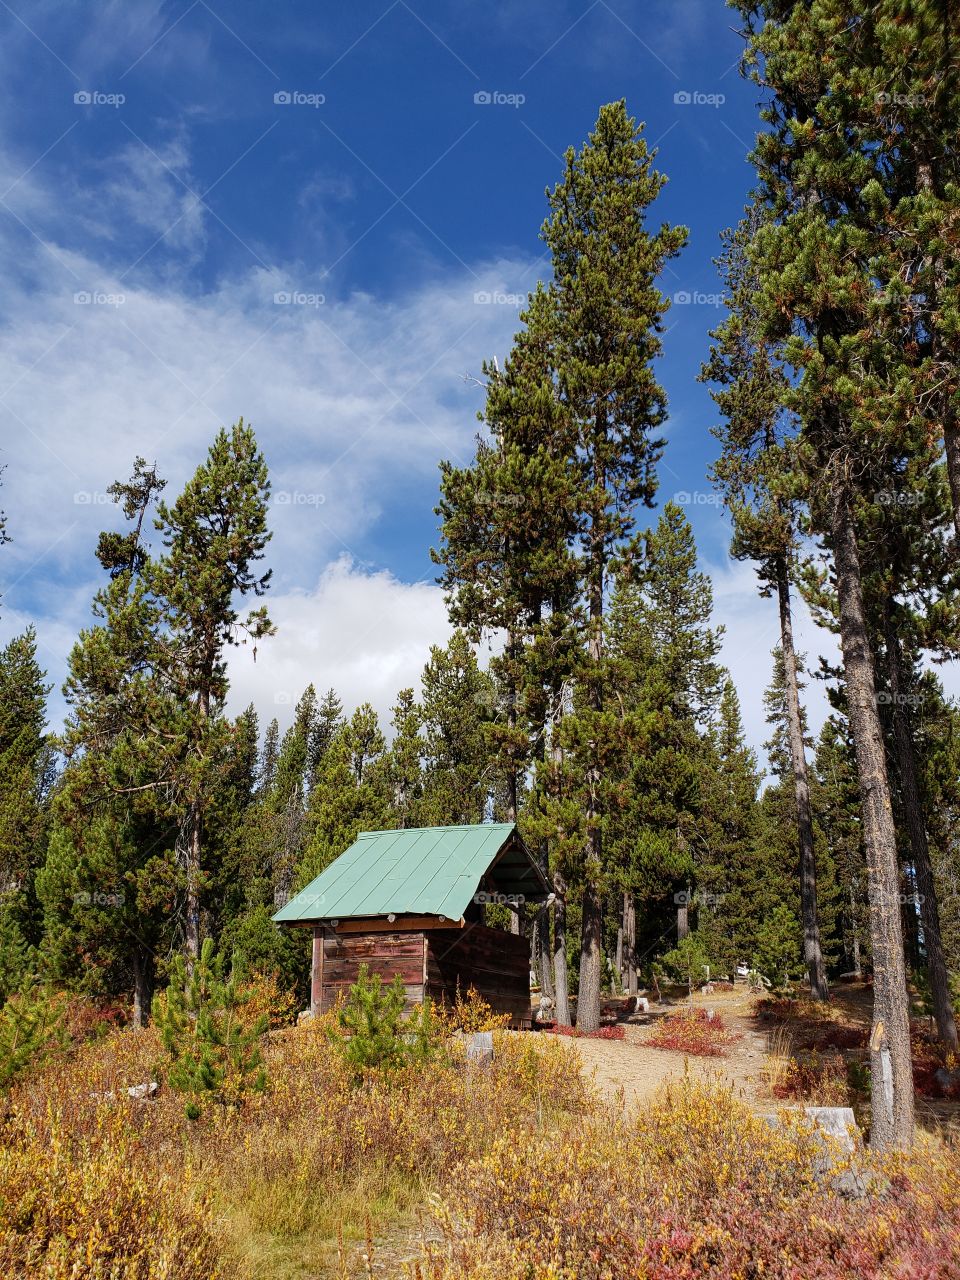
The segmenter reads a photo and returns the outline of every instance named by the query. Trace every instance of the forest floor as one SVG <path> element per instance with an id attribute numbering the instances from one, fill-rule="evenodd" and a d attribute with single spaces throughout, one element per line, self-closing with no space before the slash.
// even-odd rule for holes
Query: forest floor
<path id="1" fill-rule="evenodd" d="M 647 1104 L 661 1085 L 686 1074 L 696 1079 L 721 1080 L 733 1089 L 737 1097 L 753 1107 L 759 1105 L 765 1088 L 765 1066 L 769 1049 L 770 1033 L 762 1028 L 754 1014 L 755 999 L 744 990 L 730 992 L 694 993 L 694 1006 L 716 1011 L 730 1030 L 739 1036 L 722 1057 L 696 1057 L 652 1046 L 648 1042 L 659 1020 L 688 1002 L 684 1000 L 669 1000 L 660 1005 L 651 1004 L 649 1013 L 635 1015 L 623 1022 L 625 1038 L 621 1041 L 580 1038 L 569 1041 L 580 1055 L 588 1078 L 592 1075 L 597 1089 L 608 1101 L 619 1102 L 630 1112 Z"/>
<path id="2" fill-rule="evenodd" d="M 824 1098 L 780 1097 L 774 1090 L 784 1063 L 791 1058 L 806 1059 L 809 1054 L 839 1054 L 847 1061 L 864 1061 L 868 1055 L 862 1045 L 869 1032 L 873 997 L 868 984 L 850 983 L 835 987 L 828 1009 L 820 1009 L 803 1000 L 786 1009 L 778 1001 L 762 1001 L 743 988 L 694 993 L 693 1006 L 714 1011 L 736 1038 L 726 1047 L 723 1056 L 700 1057 L 658 1048 L 650 1042 L 659 1020 L 690 1003 L 684 992 L 676 988 L 660 1004 L 651 1000 L 649 1012 L 627 1016 L 622 1002 L 612 1001 L 607 1007 L 607 1022 L 614 1012 L 625 1033 L 622 1040 L 563 1037 L 562 1042 L 572 1055 L 577 1055 L 597 1091 L 609 1104 L 634 1116 L 656 1105 L 655 1096 L 661 1087 L 684 1078 L 722 1084 L 757 1114 L 775 1114 L 780 1108 L 805 1106 Z M 362 1259 L 363 1250 L 355 1248 L 337 1268 L 321 1274 L 339 1278 L 400 1276 L 407 1273 L 404 1265 L 419 1254 L 421 1241 L 435 1232 L 427 1222 L 407 1219 L 377 1232 L 370 1259 Z M 960 1131 L 960 1101 L 918 1096 L 916 1100 L 918 1123 L 928 1129 Z M 869 1110 L 853 1099 L 858 1121 L 864 1129 L 869 1124 Z M 512 1034 L 552 1038 L 544 1030 Z"/>
<path id="3" fill-rule="evenodd" d="M 773 1089 L 786 1058 L 805 1058 L 814 1052 L 839 1054 L 848 1062 L 867 1062 L 868 1053 L 853 1041 L 867 1038 L 872 1016 L 872 990 L 867 983 L 853 982 L 833 987 L 829 1008 L 820 1011 L 804 1001 L 797 1016 L 783 1018 L 744 988 L 693 993 L 693 1006 L 715 1011 L 737 1037 L 720 1057 L 699 1057 L 661 1049 L 649 1043 L 659 1020 L 690 1002 L 677 991 L 658 1005 L 651 1000 L 649 1013 L 617 1018 L 625 1030 L 623 1041 L 577 1038 L 568 1042 L 578 1051 L 587 1074 L 605 1099 L 630 1111 L 647 1106 L 660 1086 L 687 1076 L 696 1080 L 721 1081 L 758 1114 L 773 1114 L 783 1106 L 806 1105 L 817 1100 L 785 1099 Z M 929 1130 L 960 1130 L 960 1100 L 926 1096 L 919 1091 L 915 1099 L 918 1123 Z M 866 1116 L 857 1114 L 862 1124 Z"/>

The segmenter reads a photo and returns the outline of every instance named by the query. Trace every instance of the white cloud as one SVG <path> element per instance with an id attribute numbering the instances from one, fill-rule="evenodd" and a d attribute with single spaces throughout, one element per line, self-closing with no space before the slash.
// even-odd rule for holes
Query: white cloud
<path id="1" fill-rule="evenodd" d="M 135 139 L 100 164 L 101 181 L 94 187 L 79 194 L 76 204 L 87 209 L 88 222 L 105 238 L 117 237 L 118 222 L 126 241 L 132 224 L 148 233 L 144 249 L 155 239 L 162 236 L 165 248 L 177 251 L 177 269 L 180 273 L 199 257 L 205 243 L 204 206 L 194 194 L 198 185 L 190 170 L 187 149 L 182 139 L 174 137 L 149 149 Z"/>
<path id="2" fill-rule="evenodd" d="M 241 685 L 266 697 L 268 717 L 278 688 L 297 694 L 309 680 L 340 684 L 342 696 L 388 708 L 398 688 L 419 674 L 430 640 L 443 640 L 447 624 L 436 587 L 407 585 L 368 568 L 345 571 L 342 555 L 364 564 L 366 543 L 385 514 L 391 529 L 431 515 L 440 458 L 466 461 L 472 451 L 481 394 L 462 377 L 490 354 L 503 356 L 518 325 L 518 306 L 475 301 L 475 293 L 521 295 L 536 282 L 529 261 L 507 259 L 424 275 L 407 293 L 384 300 L 359 292 L 340 297 L 316 272 L 297 264 L 251 265 L 204 291 L 175 269 L 187 246 L 203 244 L 199 214 L 169 257 L 174 271 L 167 279 L 147 261 L 126 272 L 138 249 L 119 264 L 122 224 L 132 221 L 158 235 L 181 211 L 182 189 L 157 160 L 126 141 L 110 176 L 115 223 L 87 230 L 85 251 L 75 249 L 78 209 L 91 224 L 96 208 L 87 192 L 65 210 L 56 188 L 31 171 L 14 189 L 18 218 L 0 221 L 0 267 L 7 281 L 0 316 L 0 463 L 5 469 L 0 497 L 14 541 L 0 556 L 0 643 L 33 619 L 50 676 L 59 689 L 71 640 L 87 622 L 98 570 L 94 557 L 98 532 L 120 521 L 105 488 L 129 473 L 136 454 L 155 462 L 175 495 L 201 460 L 216 430 L 243 415 L 254 426 L 270 467 L 273 488 L 269 561 L 275 572 L 270 604 L 283 626 L 270 658 L 264 646 L 255 673 L 235 663 Z M 189 179 L 190 157 L 182 143 L 157 151 L 164 163 Z M 16 178 L 24 169 L 0 152 L 0 170 Z M 382 630 L 365 623 L 367 608 L 385 612 Z M 63 704 L 54 693 L 50 717 L 58 725 Z M 398 620 L 407 612 L 418 624 L 410 634 Z"/>
<path id="3" fill-rule="evenodd" d="M 348 713 L 367 700 L 375 707 L 385 728 L 399 689 L 407 687 L 419 688 L 419 678 L 432 644 L 446 644 L 451 631 L 441 590 L 431 582 L 403 583 L 388 572 L 364 568 L 343 555 L 327 567 L 312 590 L 300 589 L 269 597 L 269 614 L 278 628 L 277 635 L 263 642 L 255 658 L 248 647 L 235 650 L 230 661 L 231 688 L 230 709 L 235 714 L 251 703 L 256 706 L 263 726 L 275 715 L 283 728 L 291 722 L 293 707 L 308 683 L 314 683 L 320 697 L 331 686 L 338 692 Z"/>
<path id="4" fill-rule="evenodd" d="M 362 541 L 384 509 L 399 505 L 410 484 L 433 483 L 439 458 L 466 460 L 472 450 L 480 393 L 462 380 L 489 353 L 503 354 L 518 323 L 515 306 L 474 303 L 475 291 L 520 293 L 531 283 L 528 263 L 504 261 L 450 274 L 388 303 L 359 293 L 310 305 L 323 283 L 292 270 L 255 268 L 202 296 L 125 281 L 98 262 L 59 247 L 11 243 L 9 226 L 0 253 L 8 260 L 29 250 L 44 268 L 10 279 L 0 349 L 0 419 L 3 423 L 4 502 L 16 544 L 7 550 L 7 581 L 28 569 L 65 572 L 89 565 L 98 530 L 113 517 L 102 495 L 110 481 L 128 474 L 136 453 L 154 461 L 176 491 L 202 458 L 217 427 L 243 416 L 254 425 L 269 462 L 275 490 L 271 558 L 280 587 L 313 580 L 333 554 L 362 552 Z M 294 298 L 290 303 L 275 303 L 275 294 Z"/>

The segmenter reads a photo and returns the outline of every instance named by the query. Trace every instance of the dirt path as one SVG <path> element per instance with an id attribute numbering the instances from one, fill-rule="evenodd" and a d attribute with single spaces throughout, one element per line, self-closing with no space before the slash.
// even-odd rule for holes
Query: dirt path
<path id="1" fill-rule="evenodd" d="M 648 1015 L 639 1015 L 626 1024 L 624 1041 L 579 1039 L 566 1041 L 572 1051 L 579 1055 L 587 1077 L 591 1077 L 602 1096 L 614 1103 L 621 1097 L 626 1110 L 643 1107 L 662 1084 L 688 1076 L 702 1080 L 719 1080 L 733 1088 L 738 1097 L 759 1110 L 771 1110 L 775 1105 L 764 1090 L 763 1069 L 768 1049 L 768 1036 L 757 1028 L 752 1016 L 752 1000 L 735 992 L 695 997 L 695 1003 L 720 1013 L 728 1027 L 741 1035 L 723 1057 L 695 1057 L 656 1048 L 646 1043 L 658 1020 L 678 1006 L 653 1007 Z"/>
<path id="2" fill-rule="evenodd" d="M 706 1058 L 689 1056 L 652 1047 L 644 1043 L 643 1028 L 630 1026 L 623 1042 L 585 1040 L 571 1043 L 571 1048 L 580 1055 L 587 1077 L 592 1076 L 600 1094 L 614 1102 L 622 1091 L 624 1107 L 629 1110 L 647 1101 L 663 1083 L 689 1075 L 693 1079 L 720 1080 L 733 1087 L 744 1101 L 755 1104 L 762 1089 L 762 1071 L 766 1046 L 766 1038 L 751 1031 L 724 1057 Z"/>

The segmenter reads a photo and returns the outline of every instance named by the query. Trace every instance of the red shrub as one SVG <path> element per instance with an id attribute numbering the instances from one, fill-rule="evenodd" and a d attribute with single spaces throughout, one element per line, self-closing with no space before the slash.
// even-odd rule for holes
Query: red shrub
<path id="1" fill-rule="evenodd" d="M 679 1010 L 661 1019 L 646 1043 L 657 1048 L 672 1050 L 698 1056 L 723 1056 L 730 1045 L 741 1038 L 740 1034 L 728 1029 L 719 1015 L 715 1013 L 711 1017 L 705 1009 L 688 1007 Z"/>
<path id="2" fill-rule="evenodd" d="M 72 997 L 67 1001 L 64 1011 L 64 1027 L 72 1043 L 77 1044 L 96 1039 L 127 1024 L 130 1018 L 130 1008 L 125 1004 L 108 998 L 98 999 Z"/>
<path id="3" fill-rule="evenodd" d="M 832 1053 L 822 1057 L 815 1053 L 804 1059 L 789 1059 L 773 1081 L 771 1091 L 775 1097 L 782 1099 L 805 1099 L 823 1105 L 845 1106 L 849 1104 L 848 1078 L 846 1061 L 840 1053 Z"/>
<path id="4" fill-rule="evenodd" d="M 624 1039 L 624 1028 L 618 1024 L 602 1026 L 597 1031 L 587 1032 L 581 1032 L 575 1027 L 565 1026 L 558 1024 L 542 1028 L 552 1034 L 580 1038 L 620 1041 Z"/>
<path id="5" fill-rule="evenodd" d="M 614 1023 L 613 1025 L 603 1026 L 591 1033 L 585 1033 L 588 1038 L 604 1040 L 622 1041 L 625 1035 L 623 1026 Z"/>

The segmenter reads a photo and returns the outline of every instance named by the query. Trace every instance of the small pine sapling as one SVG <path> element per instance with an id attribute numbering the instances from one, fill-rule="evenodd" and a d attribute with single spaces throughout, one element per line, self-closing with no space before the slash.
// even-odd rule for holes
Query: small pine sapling
<path id="1" fill-rule="evenodd" d="M 386 986 L 379 974 L 370 974 L 367 965 L 360 965 L 357 983 L 351 987 L 349 995 L 337 1012 L 337 1027 L 329 1032 L 331 1040 L 356 1078 L 360 1080 L 368 1069 L 401 1067 L 407 1058 L 407 1048 L 404 1038 L 403 1012 L 406 1000 L 404 985 L 399 975 Z"/>
<path id="2" fill-rule="evenodd" d="M 153 1014 L 170 1061 L 165 1079 L 173 1090 L 190 1095 L 186 1105 L 186 1113 L 190 1119 L 199 1119 L 204 1099 L 236 1107 L 248 1091 L 263 1092 L 267 1082 L 259 1043 L 270 1022 L 265 1012 L 251 1022 L 243 1017 L 243 1010 L 254 993 L 240 988 L 236 961 L 225 978 L 223 958 L 214 955 L 212 938 L 206 940 L 189 976 L 182 955 L 174 959 L 170 983 L 164 996 L 154 999 Z"/>
<path id="3" fill-rule="evenodd" d="M 25 979 L 18 991 L 7 1000 L 0 1009 L 0 1089 L 4 1089 L 30 1066 L 40 1064 L 54 1049 L 66 1047 L 68 1039 L 63 1023 L 62 1009 L 58 1008 L 49 991 L 34 985 L 29 979 Z"/>
<path id="4" fill-rule="evenodd" d="M 692 1004 L 694 984 L 705 982 L 709 976 L 709 958 L 703 943 L 695 933 L 691 933 L 679 941 L 676 947 L 662 957 L 662 964 L 665 969 L 673 973 L 687 985 L 689 998 Z"/>

